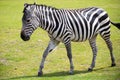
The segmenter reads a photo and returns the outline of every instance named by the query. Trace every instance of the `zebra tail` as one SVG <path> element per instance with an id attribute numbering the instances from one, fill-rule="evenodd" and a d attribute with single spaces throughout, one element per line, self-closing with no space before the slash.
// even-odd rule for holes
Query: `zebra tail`
<path id="1" fill-rule="evenodd" d="M 115 23 L 111 22 L 111 24 L 112 24 L 118 28 L 119 30 L 120 28 L 120 23 Z"/>

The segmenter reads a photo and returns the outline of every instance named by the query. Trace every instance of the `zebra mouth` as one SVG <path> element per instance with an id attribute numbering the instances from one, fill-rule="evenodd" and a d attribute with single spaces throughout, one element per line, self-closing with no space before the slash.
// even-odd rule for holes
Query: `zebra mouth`
<path id="1" fill-rule="evenodd" d="M 25 41 L 26 41 L 30 40 L 30 36 L 29 35 L 25 35 L 25 33 L 23 32 L 21 32 L 21 39 Z"/>

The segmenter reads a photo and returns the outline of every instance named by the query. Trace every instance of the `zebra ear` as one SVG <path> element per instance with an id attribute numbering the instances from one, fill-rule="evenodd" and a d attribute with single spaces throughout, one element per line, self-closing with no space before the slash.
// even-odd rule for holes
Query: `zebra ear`
<path id="1" fill-rule="evenodd" d="M 28 3 L 26 3 L 25 2 L 24 7 L 27 7 L 28 5 Z"/>

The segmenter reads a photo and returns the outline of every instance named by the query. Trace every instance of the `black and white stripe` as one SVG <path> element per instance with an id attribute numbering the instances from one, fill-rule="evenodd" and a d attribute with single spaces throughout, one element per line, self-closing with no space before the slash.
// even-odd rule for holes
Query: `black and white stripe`
<path id="1" fill-rule="evenodd" d="M 61 42 L 63 42 L 65 45 L 67 52 L 68 57 L 70 62 L 70 72 L 72 75 L 73 71 L 73 66 L 71 50 L 71 41 L 78 42 L 82 42 L 88 40 L 91 46 L 93 53 L 93 59 L 90 67 L 89 70 L 92 70 L 95 65 L 95 61 L 97 53 L 96 40 L 97 33 L 98 34 L 102 35 L 101 36 L 105 41 L 108 46 L 109 50 L 110 50 L 112 62 L 112 66 L 115 66 L 115 62 L 114 57 L 112 51 L 112 44 L 110 40 L 110 23 L 111 23 L 109 18 L 107 12 L 100 8 L 93 7 L 81 9 L 76 9 L 72 10 L 66 9 L 58 9 L 44 5 L 30 4 L 25 4 L 24 10 L 23 12 L 24 14 L 22 20 L 23 25 L 21 33 L 21 38 L 25 41 L 29 40 L 31 35 L 37 27 L 41 26 L 40 27 L 43 29 L 47 31 L 51 40 L 49 43 L 49 44 L 43 55 L 43 58 L 41 62 L 40 69 L 38 75 L 40 75 L 42 74 L 42 70 L 44 66 L 44 62 L 46 57 L 50 51 L 51 51 Z M 119 28 L 120 28 L 120 24 L 112 23 L 114 25 Z"/>

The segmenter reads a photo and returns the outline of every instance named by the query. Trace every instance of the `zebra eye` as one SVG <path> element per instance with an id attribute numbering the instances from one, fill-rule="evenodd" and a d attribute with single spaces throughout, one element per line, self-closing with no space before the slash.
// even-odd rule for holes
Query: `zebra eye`
<path id="1" fill-rule="evenodd" d="M 27 22 L 30 22 L 30 19 L 28 19 Z"/>

